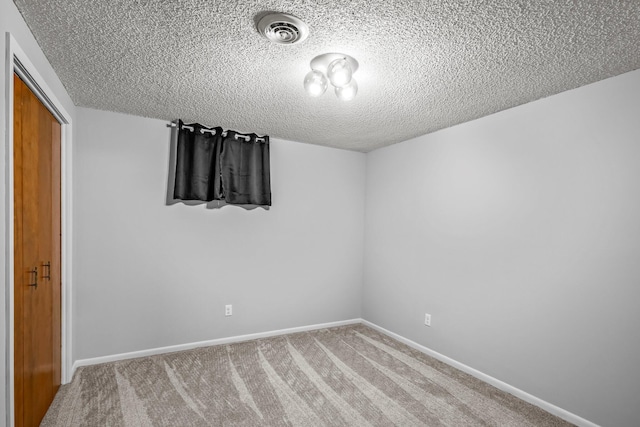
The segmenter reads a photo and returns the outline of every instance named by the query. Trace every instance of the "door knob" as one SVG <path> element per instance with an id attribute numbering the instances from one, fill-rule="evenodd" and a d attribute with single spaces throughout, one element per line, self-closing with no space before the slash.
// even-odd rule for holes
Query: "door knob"
<path id="1" fill-rule="evenodd" d="M 32 286 L 36 288 L 37 290 L 38 282 L 38 268 L 36 267 L 35 266 L 33 270 L 29 270 L 30 275 L 31 273 L 31 278 L 30 282 L 28 286 Z"/>
<path id="2" fill-rule="evenodd" d="M 42 278 L 50 281 L 51 280 L 50 273 L 50 261 L 49 261 L 45 264 L 43 264 L 43 267 L 47 269 L 45 274 L 44 272 Z"/>

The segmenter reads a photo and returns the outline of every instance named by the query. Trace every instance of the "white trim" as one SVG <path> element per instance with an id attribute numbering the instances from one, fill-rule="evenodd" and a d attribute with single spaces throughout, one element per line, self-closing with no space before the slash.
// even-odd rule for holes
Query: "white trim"
<path id="1" fill-rule="evenodd" d="M 76 360 L 73 365 L 73 373 L 79 367 L 135 358 L 151 356 L 160 354 L 193 349 L 195 348 L 240 342 L 294 333 L 347 325 L 362 323 L 362 319 L 357 318 L 348 320 L 325 323 L 263 332 L 196 342 L 137 351 L 106 356 Z"/>
<path id="2" fill-rule="evenodd" d="M 522 400 L 534 405 L 546 411 L 580 427 L 599 427 L 598 425 L 581 417 L 543 400 L 493 377 L 475 369 L 404 337 L 392 332 L 366 320 L 362 320 L 363 324 L 370 327 L 415 349 L 483 381 Z"/>
<path id="3" fill-rule="evenodd" d="M 156 348 L 132 352 L 78 360 L 73 364 L 72 373 L 79 367 L 168 353 L 202 347 L 227 344 L 300 332 L 361 323 L 413 348 L 477 378 L 495 387 L 580 427 L 599 427 L 598 425 L 506 383 L 493 377 L 406 338 L 381 327 L 364 319 L 357 318 L 348 320 L 283 329 L 197 342 Z"/>
<path id="4" fill-rule="evenodd" d="M 14 338 L 13 334 L 14 298 L 13 290 L 14 276 L 14 255 L 13 251 L 14 233 L 13 155 L 13 98 L 14 94 L 13 81 L 14 72 L 19 75 L 26 84 L 51 112 L 61 125 L 61 262 L 61 382 L 66 385 L 71 378 L 72 332 L 71 305 L 72 297 L 71 268 L 72 240 L 71 226 L 72 222 L 71 214 L 72 130 L 72 121 L 70 115 L 12 35 L 8 31 L 6 35 L 5 116 L 6 123 L 5 144 L 5 201 L 6 205 L 5 238 L 5 255 L 6 265 L 5 284 L 6 306 L 6 382 L 7 426 L 14 426 L 14 375 L 13 370 Z"/>

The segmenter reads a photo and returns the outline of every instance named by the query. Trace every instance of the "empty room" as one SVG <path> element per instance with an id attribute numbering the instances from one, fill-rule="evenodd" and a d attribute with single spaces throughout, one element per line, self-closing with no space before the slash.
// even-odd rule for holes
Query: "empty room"
<path id="1" fill-rule="evenodd" d="M 0 207 L 3 291 L 0 295 L 0 427 L 127 426 L 640 426 L 640 13 L 640 1 L 588 0 L 279 1 L 153 0 L 144 1 L 0 0 L 2 67 Z"/>

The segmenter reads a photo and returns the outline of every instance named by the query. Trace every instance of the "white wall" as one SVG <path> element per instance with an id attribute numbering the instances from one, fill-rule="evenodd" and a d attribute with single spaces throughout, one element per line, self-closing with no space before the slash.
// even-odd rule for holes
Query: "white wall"
<path id="1" fill-rule="evenodd" d="M 74 249 L 74 294 L 75 360 L 160 347 L 360 317 L 362 276 L 365 154 L 271 139 L 271 166 L 273 205 L 269 211 L 259 208 L 248 211 L 234 205 L 212 210 L 203 206 L 165 205 L 171 132 L 163 121 L 82 108 L 78 108 L 77 134 L 74 156 Z M 233 304 L 234 316 L 224 317 L 224 304 Z"/>
<path id="2" fill-rule="evenodd" d="M 8 387 L 9 370 L 7 363 L 8 350 L 7 341 L 7 328 L 8 316 L 6 295 L 8 283 L 7 274 L 6 252 L 14 242 L 8 242 L 6 226 L 8 219 L 6 193 L 8 189 L 7 160 L 6 132 L 7 134 L 6 111 L 7 94 L 5 85 L 6 77 L 6 33 L 10 32 L 35 67 L 37 72 L 42 76 L 57 98 L 74 120 L 75 108 L 63 86 L 37 44 L 30 31 L 12 1 L 8 0 L 0 0 L 0 52 L 2 52 L 2 58 L 0 70 L 0 164 L 2 168 L 0 175 L 0 186 L 1 190 L 0 205 L 0 222 L 3 228 L 0 234 L 0 246 L 2 250 L 2 256 L 0 256 L 0 275 L 2 286 L 0 293 L 0 385 L 0 426 L 5 426 L 7 422 L 6 416 L 7 412 L 6 402 Z"/>
<path id="3" fill-rule="evenodd" d="M 367 159 L 365 242 L 365 275 L 363 311 L 364 318 L 596 423 L 608 426 L 636 426 L 640 424 L 640 191 L 640 71 L 636 71 L 369 153 Z M 425 312 L 432 314 L 432 327 L 423 326 Z"/>

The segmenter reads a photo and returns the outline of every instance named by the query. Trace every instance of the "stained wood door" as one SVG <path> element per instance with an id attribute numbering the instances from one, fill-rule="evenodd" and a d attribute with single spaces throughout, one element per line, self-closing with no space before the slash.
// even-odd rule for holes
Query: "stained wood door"
<path id="1" fill-rule="evenodd" d="M 60 385 L 61 361 L 61 312 L 60 181 L 60 147 L 61 127 L 55 118 L 18 76 L 14 75 L 14 291 L 14 323 L 15 427 L 30 427 L 39 425 Z"/>

